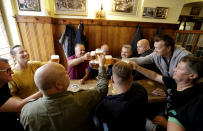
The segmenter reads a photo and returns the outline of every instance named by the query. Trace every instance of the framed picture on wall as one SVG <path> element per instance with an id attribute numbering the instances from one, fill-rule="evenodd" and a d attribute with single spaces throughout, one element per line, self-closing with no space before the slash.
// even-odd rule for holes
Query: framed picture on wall
<path id="1" fill-rule="evenodd" d="M 111 3 L 111 9 L 110 14 L 124 14 L 129 15 L 127 14 L 132 15 L 136 15 L 136 14 L 138 3 L 139 0 L 112 0 Z"/>
<path id="2" fill-rule="evenodd" d="M 154 15 L 155 8 L 148 7 L 144 7 L 143 14 L 142 16 L 145 17 L 150 18 L 148 17 L 153 17 Z"/>
<path id="3" fill-rule="evenodd" d="M 154 17 L 157 18 L 162 19 L 166 19 L 168 11 L 168 7 L 156 7 L 155 10 Z"/>
<path id="4" fill-rule="evenodd" d="M 21 11 L 41 11 L 40 6 L 40 1 L 38 0 L 17 0 L 20 12 Z"/>
<path id="5" fill-rule="evenodd" d="M 87 15 L 88 13 L 87 6 L 87 2 L 89 1 L 85 0 L 55 0 L 55 14 L 59 14 L 74 15 Z"/>

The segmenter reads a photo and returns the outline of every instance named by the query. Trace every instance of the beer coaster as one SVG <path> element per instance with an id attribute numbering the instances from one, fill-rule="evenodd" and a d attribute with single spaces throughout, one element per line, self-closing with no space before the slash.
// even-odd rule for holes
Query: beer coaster
<path id="1" fill-rule="evenodd" d="M 73 88 L 78 88 L 80 86 L 78 84 L 74 84 L 70 87 Z"/>

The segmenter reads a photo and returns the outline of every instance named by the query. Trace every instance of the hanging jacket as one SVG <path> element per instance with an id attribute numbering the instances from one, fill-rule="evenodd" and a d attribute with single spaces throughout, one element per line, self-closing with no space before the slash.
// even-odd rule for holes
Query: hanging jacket
<path id="1" fill-rule="evenodd" d="M 62 46 L 64 50 L 65 54 L 67 58 L 70 56 L 74 55 L 74 51 L 75 41 L 76 31 L 74 27 L 75 26 L 69 25 L 67 23 L 66 28 L 64 33 L 63 31 L 63 33 L 59 41 L 59 42 Z"/>
<path id="2" fill-rule="evenodd" d="M 163 34 L 162 33 L 162 28 L 160 27 L 158 28 L 157 29 L 157 30 L 155 34 L 154 35 L 154 36 L 159 35 Z M 150 44 L 150 48 L 153 49 L 154 49 L 154 39 L 153 37 Z"/>
<path id="3" fill-rule="evenodd" d="M 136 32 L 132 41 L 131 42 L 132 49 L 133 53 L 133 56 L 136 57 L 138 56 L 137 47 L 137 42 L 142 39 L 143 39 L 143 34 L 141 29 L 141 25 L 139 24 L 136 30 Z"/>
<path id="4" fill-rule="evenodd" d="M 84 44 L 85 48 L 85 51 L 88 52 L 89 51 L 88 44 L 88 40 L 86 36 L 84 34 L 84 24 L 81 22 L 78 27 L 78 30 L 76 34 L 75 44 L 80 43 Z"/>

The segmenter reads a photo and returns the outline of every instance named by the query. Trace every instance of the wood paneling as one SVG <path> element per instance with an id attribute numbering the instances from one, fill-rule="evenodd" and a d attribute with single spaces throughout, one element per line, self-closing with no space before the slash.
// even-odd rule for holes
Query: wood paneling
<path id="1" fill-rule="evenodd" d="M 20 16 L 17 20 L 21 36 L 23 46 L 25 47 L 30 55 L 30 59 L 33 60 L 47 61 L 50 60 L 50 56 L 53 54 L 55 54 L 54 48 L 53 33 L 52 29 L 52 25 L 49 19 L 48 20 L 44 18 L 41 20 L 40 18 L 36 17 L 30 17 L 26 18 L 25 16 Z"/>
<path id="2" fill-rule="evenodd" d="M 106 43 L 110 46 L 112 55 L 115 57 L 120 56 L 120 51 L 123 44 L 129 44 L 133 38 L 136 31 L 136 27 L 141 24 L 144 37 L 150 41 L 151 41 L 158 28 L 161 27 L 163 33 L 175 37 L 175 32 L 178 28 L 178 24 L 166 24 L 158 23 L 138 22 L 120 21 L 110 20 L 80 19 L 58 18 L 54 18 L 42 16 L 21 16 L 17 15 L 16 18 L 22 38 L 23 44 L 28 50 L 31 55 L 31 59 L 42 60 L 48 60 L 50 57 L 50 55 L 55 53 L 60 55 L 61 63 L 64 64 L 66 63 L 66 59 L 62 48 L 58 41 L 59 41 L 60 37 L 65 30 L 65 24 L 71 24 L 77 29 L 79 23 L 82 22 L 84 25 L 84 32 L 88 39 L 89 49 L 94 50 L 95 48 L 99 48 L 102 44 Z"/>

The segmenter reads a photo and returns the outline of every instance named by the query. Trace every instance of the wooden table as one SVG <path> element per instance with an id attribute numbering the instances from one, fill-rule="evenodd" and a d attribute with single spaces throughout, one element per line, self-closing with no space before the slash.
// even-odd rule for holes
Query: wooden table
<path id="1" fill-rule="evenodd" d="M 136 80 L 136 82 L 143 86 L 147 91 L 148 95 L 148 102 L 151 103 L 162 102 L 166 102 L 167 98 L 167 97 L 153 95 L 152 92 L 154 89 L 159 88 L 166 89 L 166 87 L 162 84 L 156 82 L 148 79 L 144 79 L 142 80 Z M 96 82 L 98 81 L 94 80 L 87 80 L 85 84 L 83 85 L 79 85 L 79 80 L 71 80 L 70 83 L 68 90 L 71 91 L 75 92 L 81 89 L 94 89 L 96 86 Z M 114 94 L 112 92 L 112 87 L 111 83 L 109 83 L 109 86 L 108 95 Z"/>

